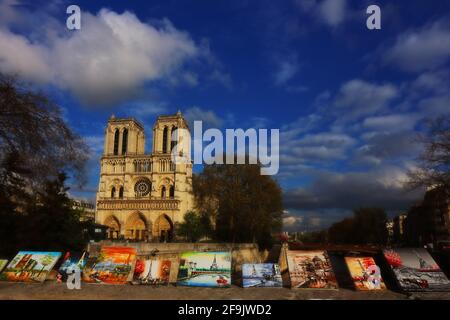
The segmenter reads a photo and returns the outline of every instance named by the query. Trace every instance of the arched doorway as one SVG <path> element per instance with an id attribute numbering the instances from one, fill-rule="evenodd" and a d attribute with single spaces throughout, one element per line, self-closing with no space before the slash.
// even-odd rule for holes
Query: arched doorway
<path id="1" fill-rule="evenodd" d="M 161 214 L 156 220 L 153 227 L 153 233 L 154 239 L 160 242 L 168 242 L 172 241 L 173 237 L 173 223 L 171 219 L 165 214 Z"/>
<path id="2" fill-rule="evenodd" d="M 118 239 L 120 234 L 120 224 L 118 220 L 115 216 L 111 215 L 105 219 L 104 225 L 108 227 L 107 232 L 107 238 L 110 239 Z"/>
<path id="3" fill-rule="evenodd" d="M 147 223 L 145 217 L 141 214 L 137 212 L 134 212 L 128 219 L 126 223 L 125 230 L 125 238 L 130 240 L 139 241 L 143 241 L 148 239 L 148 234 Z"/>

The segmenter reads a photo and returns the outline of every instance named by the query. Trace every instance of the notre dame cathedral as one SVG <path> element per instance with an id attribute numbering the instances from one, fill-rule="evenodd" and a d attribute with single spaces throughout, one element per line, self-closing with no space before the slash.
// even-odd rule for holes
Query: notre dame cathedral
<path id="1" fill-rule="evenodd" d="M 108 226 L 108 237 L 112 239 L 125 239 L 137 241 L 171 241 L 174 236 L 174 226 L 183 220 L 184 214 L 188 211 L 193 209 L 192 180 L 192 163 L 173 163 L 171 159 L 171 151 L 174 147 L 176 142 L 172 140 L 172 133 L 182 134 L 183 130 L 174 131 L 178 128 L 189 129 L 186 121 L 180 111 L 176 114 L 158 117 L 153 127 L 152 154 L 145 154 L 145 139 L 144 126 L 134 119 L 118 119 L 113 116 L 109 119 L 105 135 L 104 152 L 101 158 L 101 167 L 99 187 L 96 199 L 96 222 Z M 183 138 L 177 136 L 178 141 Z"/>

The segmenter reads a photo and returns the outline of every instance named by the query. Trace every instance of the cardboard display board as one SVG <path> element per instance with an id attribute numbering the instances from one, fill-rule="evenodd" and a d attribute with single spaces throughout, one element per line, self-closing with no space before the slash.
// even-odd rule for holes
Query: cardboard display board
<path id="1" fill-rule="evenodd" d="M 89 258 L 83 272 L 83 280 L 90 283 L 113 284 L 124 284 L 132 280 L 136 255 L 136 249 L 129 247 L 102 247 L 99 256 L 95 258 Z"/>
<path id="2" fill-rule="evenodd" d="M 228 287 L 231 283 L 231 252 L 186 252 L 180 255 L 180 260 L 177 284 L 185 286 L 217 287 Z"/>
<path id="3" fill-rule="evenodd" d="M 40 283 L 44 282 L 50 272 L 62 254 L 59 252 L 47 252 L 25 251 L 20 251 L 6 267 L 0 275 L 0 280 L 18 282 L 38 282 Z"/>
<path id="4" fill-rule="evenodd" d="M 369 290 L 385 290 L 386 288 L 385 284 L 381 276 L 380 270 L 372 257 L 366 257 L 361 256 L 357 257 L 345 257 L 345 261 L 353 281 L 356 290 L 368 291 Z"/>
<path id="5" fill-rule="evenodd" d="M 431 256 L 424 248 L 400 248 L 398 249 L 388 249 L 384 250 L 384 256 L 391 267 L 396 277 L 401 288 L 406 291 L 450 291 L 450 282 Z"/>
<path id="6" fill-rule="evenodd" d="M 318 250 L 311 251 L 307 250 L 298 250 L 296 251 L 288 250 L 286 252 L 290 278 L 291 286 L 293 288 L 329 289 L 337 289 L 338 287 L 337 283 L 328 255 L 326 251 Z"/>
<path id="7" fill-rule="evenodd" d="M 242 283 L 243 287 L 282 287 L 283 285 L 281 276 L 279 264 L 267 263 L 263 263 L 261 264 L 242 264 Z"/>

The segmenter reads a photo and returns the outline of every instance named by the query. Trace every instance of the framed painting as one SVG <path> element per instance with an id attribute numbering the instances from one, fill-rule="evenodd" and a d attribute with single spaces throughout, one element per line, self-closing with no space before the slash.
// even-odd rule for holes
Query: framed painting
<path id="1" fill-rule="evenodd" d="M 311 251 L 301 250 L 291 251 L 293 250 L 287 250 L 286 254 L 288 263 L 289 274 L 292 288 L 330 289 L 337 289 L 338 287 L 329 257 L 326 251 L 318 250 Z"/>
<path id="2" fill-rule="evenodd" d="M 345 261 L 352 279 L 355 289 L 364 291 L 373 290 L 382 290 L 386 289 L 385 284 L 381 276 L 380 270 L 372 257 L 345 257 Z"/>
<path id="3" fill-rule="evenodd" d="M 89 283 L 112 284 L 124 284 L 132 280 L 133 273 L 136 256 L 136 249 L 131 247 L 103 247 L 97 257 L 88 259 L 88 262 L 85 267 L 83 273 L 83 277 L 84 281 Z"/>
<path id="4" fill-rule="evenodd" d="M 212 287 L 228 287 L 231 283 L 231 252 L 186 252 L 180 255 L 180 262 L 177 283 L 178 285 L 189 286 Z"/>
<path id="5" fill-rule="evenodd" d="M 242 285 L 244 288 L 251 287 L 282 287 L 283 285 L 279 264 L 267 263 L 263 263 L 261 264 L 242 264 Z"/>
<path id="6" fill-rule="evenodd" d="M 384 256 L 394 273 L 401 288 L 406 291 L 450 291 L 450 282 L 446 276 L 428 252 L 428 251 L 422 248 L 400 248 L 398 249 L 388 249 L 384 250 Z"/>
<path id="7" fill-rule="evenodd" d="M 61 256 L 61 252 L 49 252 L 27 251 L 20 251 L 11 261 L 6 267 L 0 275 L 0 280 L 16 282 L 35 282 L 40 283 L 44 282 L 50 272 Z"/>
<path id="8" fill-rule="evenodd" d="M 136 259 L 135 272 L 134 270 L 133 282 L 134 284 L 151 285 L 166 285 L 169 283 L 171 264 L 171 260 L 166 260 L 155 258 L 141 258 Z"/>

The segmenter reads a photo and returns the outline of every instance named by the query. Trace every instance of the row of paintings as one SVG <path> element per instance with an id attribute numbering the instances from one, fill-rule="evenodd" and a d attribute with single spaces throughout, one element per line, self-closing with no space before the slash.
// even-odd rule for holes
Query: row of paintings
<path id="1" fill-rule="evenodd" d="M 400 287 L 405 291 L 450 291 L 450 282 L 431 256 L 425 249 L 421 248 L 414 249 L 408 248 L 400 249 L 387 249 L 383 251 L 383 255 L 394 273 Z M 291 286 L 297 288 L 334 289 L 338 288 L 336 280 L 329 257 L 326 251 L 288 251 L 286 255 L 291 283 Z M 358 256 L 360 257 L 345 257 L 345 261 L 353 282 L 354 286 L 357 290 L 385 290 L 386 286 L 382 278 L 379 266 L 376 265 L 373 257 Z"/>
<path id="2" fill-rule="evenodd" d="M 84 281 L 90 283 L 115 284 L 129 283 L 147 285 L 168 285 L 173 261 L 157 257 L 138 257 L 136 249 L 129 247 L 103 247 L 97 257 L 91 257 L 86 253 L 66 253 L 58 270 L 57 281 L 65 281 L 70 273 L 78 270 L 82 273 Z M 450 291 L 450 282 L 430 255 L 425 249 L 391 249 L 383 251 L 385 258 L 395 275 L 401 288 L 406 291 Z M 186 252 L 180 255 L 176 284 L 181 286 L 228 287 L 231 283 L 231 252 Z M 337 289 L 338 285 L 328 253 L 323 250 L 306 251 L 302 250 L 286 250 L 286 258 L 291 287 L 296 288 L 327 289 Z M 6 260 L 0 260 L 0 281 L 43 282 L 62 255 L 58 252 L 43 252 L 21 251 L 8 264 Z M 344 259 L 356 290 L 385 290 L 386 286 L 381 276 L 380 269 L 371 256 L 349 256 Z M 242 287 L 282 287 L 283 283 L 279 265 L 271 263 L 242 264 Z"/>

